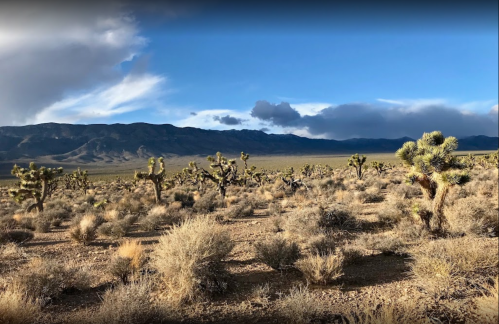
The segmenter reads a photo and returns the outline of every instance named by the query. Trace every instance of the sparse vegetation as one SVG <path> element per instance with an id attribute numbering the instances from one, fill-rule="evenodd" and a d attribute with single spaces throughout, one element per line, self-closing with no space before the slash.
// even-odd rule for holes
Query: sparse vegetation
<path id="1" fill-rule="evenodd" d="M 495 323 L 497 319 L 498 180 L 493 155 L 458 158 L 452 168 L 427 175 L 431 181 L 448 173 L 468 173 L 470 181 L 449 187 L 441 211 L 445 217 L 441 231 L 437 231 L 439 219 L 435 213 L 435 199 L 426 199 L 425 187 L 404 184 L 407 171 L 382 155 L 369 155 L 370 169 L 363 163 L 361 180 L 346 167 L 344 157 L 338 157 L 329 165 L 324 164 L 326 157 L 269 158 L 277 166 L 258 168 L 249 165 L 249 154 L 243 152 L 236 160 L 245 168 L 237 169 L 236 161 L 217 154 L 210 164 L 223 163 L 226 173 L 224 198 L 218 185 L 225 181 L 209 179 L 222 174 L 219 165 L 208 172 L 193 161 L 179 172 L 170 168 L 169 158 L 164 160 L 159 202 L 149 180 L 123 186 L 133 175 L 124 176 L 118 183 L 115 176 L 102 177 L 88 176 L 87 192 L 68 190 L 62 185 L 51 187 L 51 199 L 43 202 L 43 212 L 31 213 L 25 211 L 34 203 L 28 199 L 18 204 L 10 199 L 7 186 L 0 189 L 0 323 L 144 323 L 199 322 L 374 323 Z M 443 144 L 427 149 L 432 155 L 444 150 Z M 250 162 L 260 165 L 265 160 L 253 155 Z M 424 169 L 425 162 L 413 162 L 419 159 L 416 154 L 412 162 Z M 444 154 L 444 160 L 454 164 L 452 156 Z"/>

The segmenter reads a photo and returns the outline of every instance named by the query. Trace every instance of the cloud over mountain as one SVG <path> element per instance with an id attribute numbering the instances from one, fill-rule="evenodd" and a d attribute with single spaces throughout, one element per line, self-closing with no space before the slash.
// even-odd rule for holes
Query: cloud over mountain
<path id="1" fill-rule="evenodd" d="M 412 105 L 405 105 L 401 103 L 388 107 L 363 103 L 353 103 L 340 105 L 323 109 L 316 115 L 302 115 L 288 103 L 273 104 L 266 101 L 257 101 L 251 112 L 251 116 L 278 126 L 295 130 L 306 130 L 310 135 L 333 139 L 343 139 L 360 137 L 367 138 L 399 138 L 405 136 L 417 138 L 424 132 L 432 131 L 437 129 L 448 135 L 463 137 L 481 134 L 491 136 L 497 136 L 498 132 L 497 112 L 493 107 L 489 114 L 482 114 L 463 111 L 442 103 L 435 103 Z"/>

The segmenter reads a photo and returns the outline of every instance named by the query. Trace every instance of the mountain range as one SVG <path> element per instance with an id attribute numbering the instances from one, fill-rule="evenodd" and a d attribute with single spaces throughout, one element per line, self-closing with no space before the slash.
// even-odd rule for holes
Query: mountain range
<path id="1" fill-rule="evenodd" d="M 92 163 L 97 162 L 122 162 L 154 156 L 212 155 L 218 151 L 229 153 L 247 152 L 254 155 L 276 155 L 357 153 L 382 153 L 395 152 L 405 142 L 413 139 L 406 137 L 395 139 L 367 139 L 363 138 L 343 140 L 310 139 L 289 134 L 269 134 L 256 130 L 206 130 L 189 127 L 180 128 L 169 124 L 160 125 L 143 123 L 123 124 L 101 124 L 81 125 L 49 123 L 34 125 L 0 127 L 0 161 L 13 161 L 23 159 L 35 159 L 41 157 L 48 157 L 52 160 L 62 162 Z M 499 145 L 499 137 L 473 136 L 459 139 L 459 150 L 496 150 Z"/>

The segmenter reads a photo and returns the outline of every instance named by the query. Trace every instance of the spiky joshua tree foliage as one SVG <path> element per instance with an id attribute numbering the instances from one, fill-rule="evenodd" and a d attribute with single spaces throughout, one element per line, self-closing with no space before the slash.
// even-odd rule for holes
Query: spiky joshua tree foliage
<path id="1" fill-rule="evenodd" d="M 371 164 L 371 165 L 376 171 L 378 175 L 379 176 L 380 176 L 389 169 L 389 165 L 388 165 L 383 162 L 376 161 L 372 161 Z"/>
<path id="2" fill-rule="evenodd" d="M 365 155 L 362 155 L 362 157 L 359 157 L 359 155 L 357 152 L 356 154 L 351 156 L 352 157 L 348 159 L 348 166 L 355 168 L 356 172 L 356 175 L 358 179 L 362 179 L 363 175 L 363 168 L 362 168 L 367 159 Z"/>
<path id="3" fill-rule="evenodd" d="M 73 171 L 73 173 L 71 174 L 65 174 L 63 180 L 64 180 L 66 189 L 79 190 L 81 190 L 85 195 L 89 186 L 90 182 L 88 178 L 88 174 L 87 170 L 82 171 L 79 167 L 77 170 Z"/>
<path id="4" fill-rule="evenodd" d="M 223 157 L 222 153 L 216 152 L 216 157 L 208 156 L 207 159 L 210 163 L 210 168 L 214 171 L 210 174 L 207 170 L 201 169 L 201 170 L 205 178 L 209 179 L 217 185 L 217 190 L 224 202 L 227 187 L 231 184 L 241 182 L 237 175 L 237 165 L 235 160 L 233 159 L 228 160 L 227 158 Z"/>
<path id="5" fill-rule="evenodd" d="M 166 177 L 166 173 L 164 161 L 163 157 L 158 158 L 157 161 L 159 164 L 159 170 L 156 174 L 156 159 L 152 156 L 148 161 L 148 172 L 139 172 L 135 171 L 135 179 L 138 180 L 144 179 L 145 180 L 149 180 L 153 183 L 154 187 L 155 200 L 156 204 L 159 204 L 161 200 L 161 196 L 162 184 Z"/>
<path id="6" fill-rule="evenodd" d="M 56 176 L 63 172 L 63 168 L 50 168 L 42 167 L 38 168 L 34 162 L 30 162 L 29 168 L 22 168 L 16 165 L 15 165 L 10 173 L 20 179 L 18 184 L 19 188 L 9 190 L 9 194 L 17 203 L 21 203 L 27 199 L 33 199 L 36 201 L 27 208 L 27 212 L 31 212 L 35 207 L 39 212 L 43 212 L 43 204 L 47 196 L 51 194 L 51 189 L 55 187 L 50 185 L 55 181 L 57 181 Z"/>
<path id="7" fill-rule="evenodd" d="M 445 217 L 443 213 L 443 207 L 445 199 L 450 187 L 456 185 L 462 185 L 470 180 L 469 174 L 465 171 L 460 170 L 464 167 L 452 153 L 458 146 L 458 140 L 454 137 L 449 137 L 445 138 L 440 131 L 435 131 L 430 133 L 424 133 L 421 139 L 416 142 L 411 141 L 406 143 L 396 152 L 396 156 L 402 160 L 405 166 L 410 167 L 411 171 L 407 175 L 408 182 L 411 184 L 418 183 L 421 187 L 425 198 L 432 201 L 432 215 L 436 220 L 437 228 L 440 232 L 445 224 Z M 427 227 L 430 228 L 430 216 L 425 221 Z"/>

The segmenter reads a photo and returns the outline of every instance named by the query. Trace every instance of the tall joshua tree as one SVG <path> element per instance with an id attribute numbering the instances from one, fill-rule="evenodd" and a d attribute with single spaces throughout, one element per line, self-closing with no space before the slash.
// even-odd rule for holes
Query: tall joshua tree
<path id="1" fill-rule="evenodd" d="M 445 217 L 443 213 L 443 207 L 445 199 L 450 187 L 456 185 L 462 185 L 469 181 L 470 178 L 468 173 L 460 170 L 464 167 L 452 153 L 458 146 L 458 140 L 454 137 L 449 137 L 445 138 L 440 131 L 436 131 L 429 133 L 424 133 L 421 139 L 416 142 L 411 141 L 406 143 L 396 152 L 396 156 L 402 160 L 404 165 L 412 169 L 407 175 L 408 182 L 411 184 L 418 183 L 421 187 L 424 197 L 432 202 L 432 214 L 424 220 L 428 228 L 430 228 L 430 218 L 435 216 L 437 228 L 440 232 L 445 224 Z"/>
<path id="2" fill-rule="evenodd" d="M 15 165 L 10 173 L 20 179 L 18 184 L 19 188 L 9 190 L 9 194 L 16 202 L 20 203 L 27 199 L 33 198 L 36 201 L 27 208 L 27 212 L 31 212 L 35 207 L 39 213 L 43 211 L 43 204 L 47 196 L 51 194 L 50 190 L 52 182 L 56 181 L 56 175 L 63 173 L 63 168 L 48 168 L 42 167 L 38 168 L 34 162 L 31 162 L 28 169 Z"/>
<path id="3" fill-rule="evenodd" d="M 216 157 L 208 156 L 207 159 L 210 163 L 210 167 L 213 171 L 212 175 L 206 170 L 202 169 L 202 173 L 206 176 L 205 177 L 213 181 L 217 186 L 217 190 L 221 196 L 223 202 L 224 201 L 227 187 L 231 184 L 240 181 L 237 177 L 237 167 L 236 162 L 233 158 L 229 160 L 223 156 L 220 152 L 216 152 Z"/>
<path id="4" fill-rule="evenodd" d="M 362 155 L 362 157 L 359 157 L 359 155 L 357 152 L 356 154 L 351 156 L 352 157 L 348 159 L 348 166 L 353 167 L 354 167 L 356 171 L 356 175 L 358 179 L 362 179 L 363 173 L 363 168 L 362 168 L 366 160 L 367 159 L 365 155 Z"/>
<path id="5" fill-rule="evenodd" d="M 159 170 L 156 174 L 156 161 L 154 157 L 150 157 L 148 161 L 148 172 L 139 172 L 135 171 L 135 179 L 138 180 L 144 179 L 145 180 L 149 180 L 153 183 L 154 187 L 155 200 L 156 204 L 159 204 L 161 200 L 161 196 L 162 184 L 166 177 L 166 173 L 164 161 L 163 157 L 158 158 L 157 160 L 159 164 Z"/>

